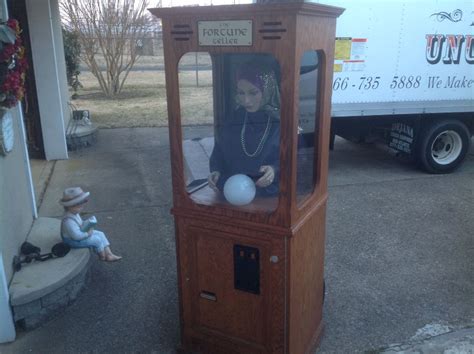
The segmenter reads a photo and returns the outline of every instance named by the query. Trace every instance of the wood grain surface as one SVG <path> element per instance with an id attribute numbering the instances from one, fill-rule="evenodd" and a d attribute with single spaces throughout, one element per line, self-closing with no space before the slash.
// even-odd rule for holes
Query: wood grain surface
<path id="1" fill-rule="evenodd" d="M 308 3 L 280 3 L 225 6 L 149 9 L 153 14 L 162 18 L 173 184 L 173 214 L 175 218 L 182 336 L 180 351 L 207 353 L 308 353 L 316 344 L 322 332 L 322 314 L 325 223 L 332 73 L 336 18 L 343 9 Z M 222 197 L 205 187 L 189 196 L 185 188 L 178 72 L 179 59 L 187 52 L 207 51 L 213 57 L 223 53 L 270 53 L 278 60 L 281 71 L 280 193 L 278 197 L 258 199 L 247 207 L 234 207 L 225 202 Z M 315 149 L 316 153 L 312 164 L 315 187 L 313 193 L 298 204 L 296 185 L 297 177 L 299 71 L 302 54 L 309 50 L 318 50 L 322 53 L 319 74 L 320 93 L 317 98 Z M 197 21 L 221 21 L 225 20 L 251 20 L 253 24 L 252 46 L 226 47 L 198 46 Z M 233 248 L 236 244 L 258 249 L 260 286 L 258 294 L 235 289 Z M 224 104 L 215 92 L 214 103 L 218 106 Z M 218 81 L 214 87 L 223 89 Z M 223 64 L 216 60 L 217 67 Z"/>

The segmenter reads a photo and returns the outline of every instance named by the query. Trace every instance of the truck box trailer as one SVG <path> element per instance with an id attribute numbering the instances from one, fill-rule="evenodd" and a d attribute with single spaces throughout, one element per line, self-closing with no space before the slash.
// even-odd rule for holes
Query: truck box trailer
<path id="1" fill-rule="evenodd" d="M 468 152 L 474 127 L 474 2 L 467 0 L 378 1 L 320 0 L 326 4 L 342 7 L 346 9 L 337 22 L 332 102 L 332 133 L 348 139 L 361 141 L 381 136 L 391 149 L 411 156 L 427 171 L 433 173 L 448 173 L 459 167 Z M 300 126 L 304 132 L 315 128 L 308 126 L 312 120 L 305 117 L 305 99 L 300 103 Z M 311 70 L 301 75 L 300 94 L 304 96 L 305 84 L 313 82 Z"/>

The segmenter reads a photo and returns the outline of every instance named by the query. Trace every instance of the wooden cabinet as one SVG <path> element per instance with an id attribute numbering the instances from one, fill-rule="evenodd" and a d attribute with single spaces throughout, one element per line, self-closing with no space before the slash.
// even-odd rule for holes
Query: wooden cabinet
<path id="1" fill-rule="evenodd" d="M 307 353 L 316 345 L 322 332 L 322 323 L 324 248 L 331 91 L 336 18 L 343 10 L 338 8 L 306 3 L 269 4 L 151 9 L 152 13 L 162 18 L 173 182 L 173 212 L 175 220 L 182 339 L 180 349 L 186 352 L 217 353 Z M 259 193 L 247 206 L 230 205 L 222 191 L 216 191 L 203 183 L 213 167 L 207 167 L 217 147 L 232 146 L 232 136 L 219 134 L 219 129 L 239 120 L 238 112 L 245 112 L 244 127 L 231 128 L 240 133 L 236 141 L 236 148 L 244 144 L 246 119 L 255 111 L 244 100 L 238 81 L 242 70 L 249 71 L 244 75 L 260 92 L 267 106 L 272 103 L 273 115 L 260 108 L 262 119 L 267 125 L 257 143 L 264 145 L 271 121 L 275 134 L 276 157 L 272 167 L 277 190 L 271 194 Z M 201 83 L 207 76 L 211 81 L 198 87 L 208 93 L 209 108 L 185 102 L 190 93 L 185 73 L 193 68 L 186 56 L 204 60 Z M 299 121 L 304 118 L 314 120 L 313 131 L 300 132 Z M 200 118 L 201 124 L 189 124 L 186 117 L 200 114 L 208 108 L 211 113 Z M 254 66 L 262 72 L 263 81 L 249 79 Z M 272 88 L 273 102 L 267 97 L 269 76 L 275 83 Z M 195 163 L 206 166 L 204 176 L 193 170 Z"/>
<path id="2" fill-rule="evenodd" d="M 213 346 L 222 347 L 222 352 L 228 352 L 229 348 L 238 348 L 237 352 L 252 352 L 261 353 L 266 352 L 272 341 L 279 342 L 281 352 L 283 348 L 284 324 L 284 313 L 281 301 L 284 297 L 285 260 L 284 237 L 276 238 L 264 231 L 249 230 L 237 225 L 223 225 L 216 223 L 204 223 L 193 220 L 186 221 L 178 218 L 181 226 L 178 231 L 179 253 L 181 273 L 180 277 L 185 338 L 200 338 L 187 344 L 193 348 L 202 348 L 203 352 L 219 352 Z M 279 258 L 274 264 L 270 260 L 271 256 Z M 234 340 L 240 345 L 235 347 Z"/>

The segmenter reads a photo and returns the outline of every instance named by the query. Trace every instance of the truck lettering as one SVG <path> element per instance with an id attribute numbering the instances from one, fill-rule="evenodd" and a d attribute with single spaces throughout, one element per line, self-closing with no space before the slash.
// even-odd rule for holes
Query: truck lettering
<path id="1" fill-rule="evenodd" d="M 465 39 L 463 35 L 446 35 L 445 55 L 443 59 L 443 63 L 448 64 L 459 64 L 462 50 L 461 49 L 463 43 Z"/>
<path id="2" fill-rule="evenodd" d="M 442 35 L 427 34 L 429 35 L 426 35 L 427 42 L 426 51 L 426 57 L 427 61 L 431 64 L 437 64 L 440 60 L 441 59 L 442 47 L 445 40 L 445 37 Z"/>
<path id="3" fill-rule="evenodd" d="M 465 40 L 466 38 L 465 52 L 465 56 L 467 63 L 472 64 L 474 64 L 474 36 L 472 35 L 466 35 Z"/>
<path id="4" fill-rule="evenodd" d="M 472 79 L 467 79 L 465 75 L 461 78 L 457 78 L 456 76 L 448 76 L 447 81 L 445 85 L 445 88 L 470 88 L 473 86 L 474 80 Z"/>
<path id="5" fill-rule="evenodd" d="M 412 76 L 414 75 L 407 76 L 403 75 L 401 76 L 394 76 L 390 85 L 391 90 L 392 89 L 407 89 L 416 88 L 420 87 L 420 85 L 422 77 L 418 75 L 419 76 Z"/>
<path id="6" fill-rule="evenodd" d="M 440 63 L 442 56 L 443 58 L 442 62 L 445 64 L 459 64 L 461 60 L 461 55 L 464 45 L 464 56 L 465 60 L 469 65 L 474 63 L 474 35 L 452 35 L 430 34 L 426 34 L 426 60 L 432 65 Z"/>
<path id="7" fill-rule="evenodd" d="M 439 76 L 429 76 L 428 79 L 428 88 L 440 88 L 442 84 L 442 81 Z"/>

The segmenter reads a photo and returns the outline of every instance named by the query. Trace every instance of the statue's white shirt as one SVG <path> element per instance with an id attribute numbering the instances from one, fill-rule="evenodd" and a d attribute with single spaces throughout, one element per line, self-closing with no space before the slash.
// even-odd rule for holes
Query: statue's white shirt
<path id="1" fill-rule="evenodd" d="M 78 241 L 83 240 L 91 236 L 86 232 L 81 231 L 81 227 L 83 223 L 83 221 L 79 214 L 75 214 L 68 212 L 66 212 L 63 217 L 61 227 L 61 232 L 63 237 L 66 238 Z"/>

